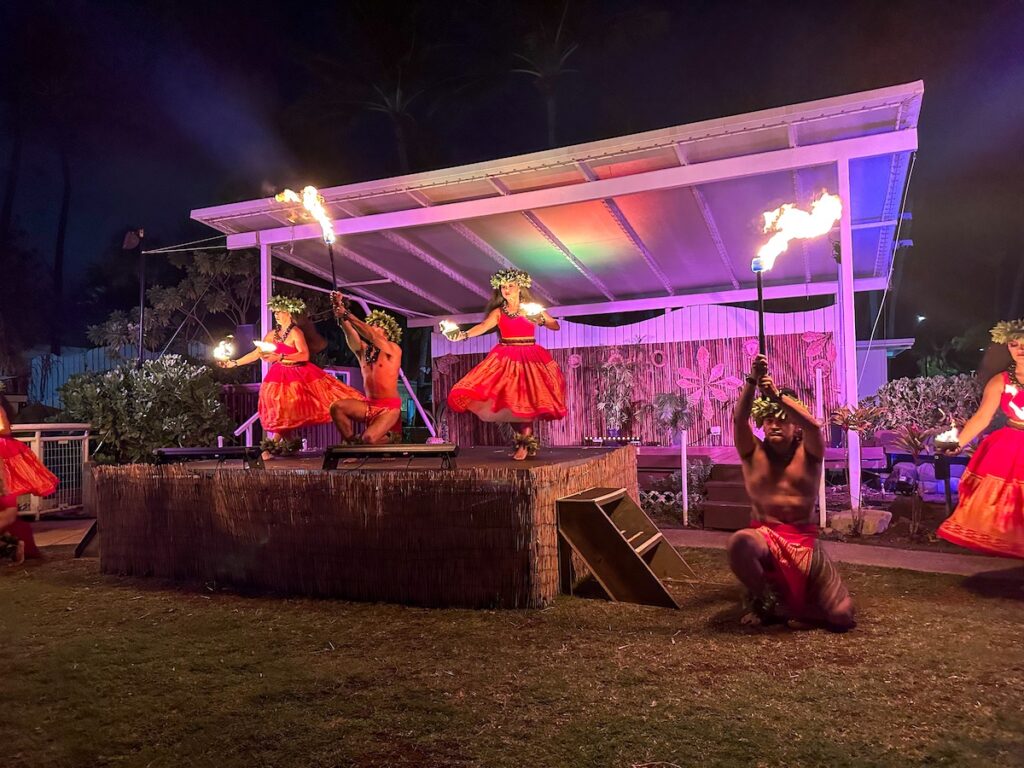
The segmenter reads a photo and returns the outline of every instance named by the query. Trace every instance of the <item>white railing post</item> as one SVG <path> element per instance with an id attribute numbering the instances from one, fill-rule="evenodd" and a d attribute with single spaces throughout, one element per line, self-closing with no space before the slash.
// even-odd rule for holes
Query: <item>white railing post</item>
<path id="1" fill-rule="evenodd" d="M 816 417 L 828 436 L 828 425 L 825 420 L 825 410 L 823 384 L 823 371 L 818 367 L 815 371 L 815 389 Z M 826 465 L 823 457 L 822 467 L 819 479 L 818 497 L 819 517 L 819 525 L 822 529 L 827 526 L 826 498 L 826 481 L 825 477 Z"/>
<path id="2" fill-rule="evenodd" d="M 684 526 L 688 525 L 689 506 L 688 499 L 688 429 L 681 429 L 680 434 L 681 480 L 682 521 Z"/>

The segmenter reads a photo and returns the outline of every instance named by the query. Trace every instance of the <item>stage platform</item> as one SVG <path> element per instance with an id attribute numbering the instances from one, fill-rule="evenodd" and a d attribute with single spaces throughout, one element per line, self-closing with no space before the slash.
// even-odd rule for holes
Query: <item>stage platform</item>
<path id="1" fill-rule="evenodd" d="M 508 448 L 471 448 L 459 453 L 457 469 L 441 470 L 439 458 L 358 461 L 329 472 L 321 470 L 322 457 L 309 456 L 269 461 L 265 469 L 246 469 L 241 462 L 201 462 L 162 466 L 97 467 L 95 475 L 101 570 L 106 573 L 158 577 L 187 582 L 209 582 L 280 593 L 439 607 L 539 607 L 547 604 L 559 593 L 556 500 L 596 486 L 622 487 L 638 499 L 636 451 L 628 448 L 544 448 L 536 459 L 513 463 Z"/>

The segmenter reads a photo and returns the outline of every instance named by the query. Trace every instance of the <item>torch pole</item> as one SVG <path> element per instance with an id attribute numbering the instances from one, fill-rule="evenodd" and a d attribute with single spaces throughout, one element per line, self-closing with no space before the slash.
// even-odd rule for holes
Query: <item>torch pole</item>
<path id="1" fill-rule="evenodd" d="M 333 243 L 328 242 L 327 245 L 330 263 L 332 283 L 331 287 L 334 291 L 337 287 L 335 260 L 333 248 Z"/>
<path id="2" fill-rule="evenodd" d="M 766 354 L 766 341 L 765 332 L 764 309 L 763 284 L 762 271 L 756 271 L 756 277 L 757 299 L 758 323 L 758 341 L 760 354 Z"/>

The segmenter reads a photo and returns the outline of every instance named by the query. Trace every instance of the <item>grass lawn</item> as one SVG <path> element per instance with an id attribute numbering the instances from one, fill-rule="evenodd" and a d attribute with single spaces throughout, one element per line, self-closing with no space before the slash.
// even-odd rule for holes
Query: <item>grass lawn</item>
<path id="1" fill-rule="evenodd" d="M 841 566 L 860 608 L 860 627 L 845 636 L 816 631 L 751 630 L 738 626 L 738 595 L 719 551 L 684 551 L 703 583 L 682 589 L 685 609 L 677 612 L 566 597 L 541 611 L 463 611 L 246 596 L 208 588 L 180 589 L 160 583 L 101 576 L 96 560 L 61 559 L 0 572 L 0 646 L 4 671 L 0 766 L 16 766 L 365 766 L 565 766 L 1024 765 L 1024 593 L 1017 584 L 973 589 L 958 577 Z"/>

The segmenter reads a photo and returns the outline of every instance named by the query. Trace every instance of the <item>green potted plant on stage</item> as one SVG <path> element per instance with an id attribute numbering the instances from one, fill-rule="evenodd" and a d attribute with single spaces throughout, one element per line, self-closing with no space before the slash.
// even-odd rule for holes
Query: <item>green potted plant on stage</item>
<path id="1" fill-rule="evenodd" d="M 600 380 L 597 392 L 597 409 L 603 416 L 608 436 L 618 437 L 625 425 L 629 422 L 635 410 L 635 404 L 632 397 L 634 391 L 635 379 L 633 371 L 626 365 L 620 353 L 613 353 L 600 369 Z"/>
<path id="2" fill-rule="evenodd" d="M 653 403 L 654 415 L 659 425 L 668 432 L 668 445 L 677 444 L 680 433 L 691 427 L 692 419 L 688 409 L 688 402 L 684 393 L 659 393 L 655 398 Z"/>

